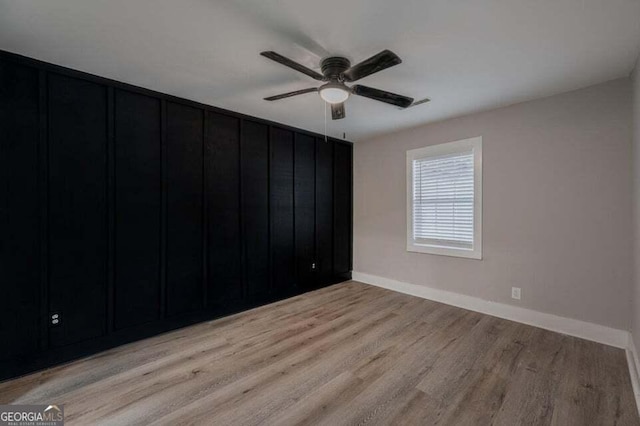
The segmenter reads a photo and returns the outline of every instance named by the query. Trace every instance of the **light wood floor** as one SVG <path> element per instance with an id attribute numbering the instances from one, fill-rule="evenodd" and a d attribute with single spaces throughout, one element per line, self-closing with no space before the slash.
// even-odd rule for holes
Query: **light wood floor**
<path id="1" fill-rule="evenodd" d="M 623 351 L 618 349 L 350 281 L 223 319 L 197 325 L 114 349 L 86 359 L 0 384 L 0 403 L 64 403 L 67 424 L 212 424 L 229 425 L 265 424 L 284 425 L 298 424 L 485 425 L 553 424 L 558 425 L 640 425 Z"/>

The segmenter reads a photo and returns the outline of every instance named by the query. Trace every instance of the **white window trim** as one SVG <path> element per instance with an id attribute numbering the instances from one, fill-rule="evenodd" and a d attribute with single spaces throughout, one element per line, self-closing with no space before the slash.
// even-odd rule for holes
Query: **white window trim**
<path id="1" fill-rule="evenodd" d="M 406 182 L 407 200 L 407 251 L 431 254 L 477 259 L 482 259 L 482 136 L 410 150 L 406 154 L 406 168 L 407 178 Z M 416 243 L 413 238 L 413 161 L 418 158 L 451 154 L 460 152 L 468 151 L 472 148 L 474 156 L 474 240 L 472 249 L 464 248 L 458 248 Z"/>

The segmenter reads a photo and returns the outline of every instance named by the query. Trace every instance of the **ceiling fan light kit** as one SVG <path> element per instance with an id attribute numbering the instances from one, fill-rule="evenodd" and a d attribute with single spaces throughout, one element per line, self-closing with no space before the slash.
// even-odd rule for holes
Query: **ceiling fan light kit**
<path id="1" fill-rule="evenodd" d="M 407 108 L 413 104 L 413 98 L 361 85 L 346 86 L 345 82 L 354 82 L 367 76 L 399 64 L 402 62 L 398 56 L 389 50 L 385 50 L 353 66 L 347 58 L 337 56 L 325 58 L 321 63 L 321 74 L 273 51 L 261 52 L 261 55 L 304 74 L 316 80 L 328 82 L 318 88 L 309 88 L 264 98 L 267 102 L 308 93 L 317 92 L 323 100 L 331 105 L 332 119 L 337 120 L 345 117 L 344 103 L 351 94 L 358 95 L 403 108 Z"/>
<path id="2" fill-rule="evenodd" d="M 322 99 L 326 102 L 332 104 L 342 103 L 348 99 L 349 95 L 349 91 L 347 87 L 343 84 L 335 83 L 327 83 L 319 88 L 319 94 Z"/>

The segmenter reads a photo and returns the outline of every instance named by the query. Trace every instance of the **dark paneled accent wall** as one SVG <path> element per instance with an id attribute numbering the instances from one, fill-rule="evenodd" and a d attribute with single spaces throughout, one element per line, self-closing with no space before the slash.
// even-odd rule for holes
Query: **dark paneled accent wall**
<path id="1" fill-rule="evenodd" d="M 107 90 L 105 86 L 81 79 L 50 73 L 48 77 L 48 187 L 49 305 L 50 315 L 59 314 L 59 323 L 49 331 L 50 346 L 61 346 L 79 342 L 104 335 L 107 327 L 106 303 L 108 248 L 107 193 L 108 174 L 107 153 L 108 148 L 107 105 Z"/>
<path id="2" fill-rule="evenodd" d="M 315 149 L 316 139 L 312 136 L 296 133 L 294 144 L 294 224 L 295 246 L 295 265 L 299 284 L 308 287 L 314 285 L 317 268 L 317 263 L 315 245 L 316 241 L 315 210 L 316 203 L 315 196 L 316 181 L 315 176 Z"/>
<path id="3" fill-rule="evenodd" d="M 324 139 L 316 138 L 316 212 L 315 216 L 316 222 L 316 254 L 317 260 L 318 280 L 322 283 L 327 283 L 331 281 L 333 274 L 333 222 L 334 218 L 333 193 L 334 195 L 333 167 L 334 143 L 327 143 Z"/>
<path id="4" fill-rule="evenodd" d="M 241 157 L 241 186 L 243 237 L 245 276 L 245 297 L 250 300 L 256 300 L 266 297 L 269 291 L 269 236 L 269 125 L 246 120 L 242 124 Z"/>
<path id="5" fill-rule="evenodd" d="M 0 305 L 3 316 L 0 325 L 0 361 L 24 354 L 38 351 L 41 325 L 40 317 L 41 303 L 40 293 L 41 285 L 40 256 L 41 251 L 40 227 L 39 164 L 39 117 L 43 106 L 40 102 L 39 73 L 36 69 L 9 62 L 0 62 L 0 283 L 2 290 Z"/>
<path id="6" fill-rule="evenodd" d="M 167 312 L 169 316 L 194 311 L 203 307 L 203 226 L 204 164 L 203 155 L 204 143 L 203 138 L 204 110 L 168 101 L 166 121 L 167 165 L 167 256 L 166 280 L 167 286 Z"/>
<path id="7" fill-rule="evenodd" d="M 333 274 L 339 274 L 347 277 L 350 273 L 352 269 L 352 247 L 351 243 L 352 213 L 352 164 L 353 148 L 352 144 L 339 141 L 334 144 L 334 177 L 333 181 L 334 185 L 333 204 L 334 211 L 333 254 Z"/>
<path id="8" fill-rule="evenodd" d="M 161 102 L 155 98 L 122 90 L 115 90 L 115 138 L 114 142 L 115 194 L 114 206 L 115 214 L 114 308 L 115 328 L 120 329 L 156 320 L 160 317 L 160 251 L 162 186 L 161 177 Z"/>
<path id="9" fill-rule="evenodd" d="M 293 128 L 0 51 L 0 283 L 3 318 L 0 325 L 0 380 L 189 324 L 222 316 L 351 278 L 352 245 L 352 144 Z"/>
<path id="10" fill-rule="evenodd" d="M 206 177 L 206 197 L 207 239 L 208 254 L 207 261 L 207 300 L 210 307 L 219 308 L 242 301 L 243 296 L 242 251 L 240 201 L 240 129 L 241 119 L 208 111 L 207 117 L 205 165 Z"/>
<path id="11" fill-rule="evenodd" d="M 294 132 L 272 126 L 271 134 L 269 194 L 270 192 L 270 215 L 271 267 L 272 291 L 277 294 L 285 294 L 293 290 L 296 284 L 295 257 L 294 210 Z"/>

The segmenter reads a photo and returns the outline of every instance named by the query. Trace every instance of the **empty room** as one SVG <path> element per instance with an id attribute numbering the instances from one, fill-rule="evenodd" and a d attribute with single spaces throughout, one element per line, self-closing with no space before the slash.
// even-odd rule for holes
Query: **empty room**
<path id="1" fill-rule="evenodd" d="M 325 0 L 0 0 L 0 426 L 109 425 L 552 425 L 561 426 L 640 425 L 640 0 Z"/>

